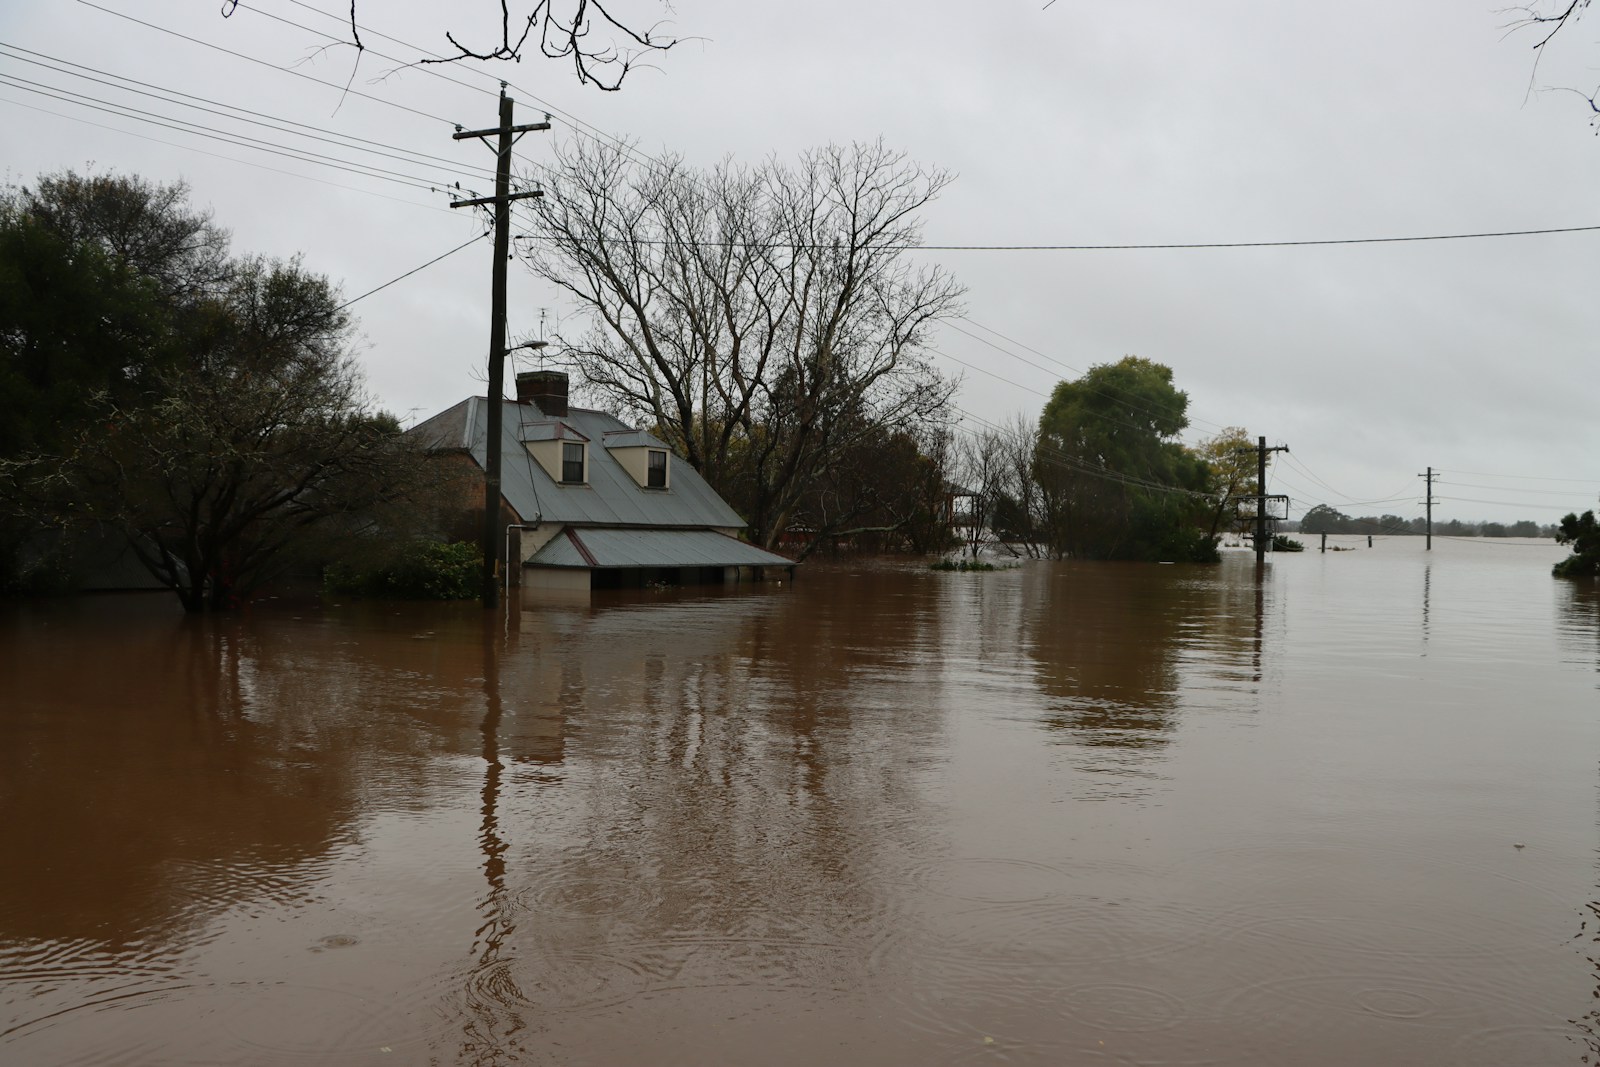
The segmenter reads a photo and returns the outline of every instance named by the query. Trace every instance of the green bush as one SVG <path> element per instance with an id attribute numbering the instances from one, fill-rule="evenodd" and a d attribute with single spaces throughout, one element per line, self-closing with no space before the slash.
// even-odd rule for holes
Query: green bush
<path id="1" fill-rule="evenodd" d="M 324 573 L 324 590 L 332 594 L 391 599 L 436 600 L 470 599 L 478 595 L 482 561 L 476 545 L 464 542 L 447 543 L 428 540 L 409 542 L 392 560 L 363 571 L 344 564 L 331 564 Z"/>
<path id="2" fill-rule="evenodd" d="M 1278 534 L 1273 537 L 1272 546 L 1274 552 L 1305 552 L 1305 545 L 1301 542 L 1282 534 Z"/>
<path id="3" fill-rule="evenodd" d="M 1580 516 L 1571 512 L 1562 519 L 1555 538 L 1558 543 L 1572 546 L 1573 554 L 1553 566 L 1553 576 L 1565 578 L 1600 577 L 1600 525 L 1592 509 Z"/>

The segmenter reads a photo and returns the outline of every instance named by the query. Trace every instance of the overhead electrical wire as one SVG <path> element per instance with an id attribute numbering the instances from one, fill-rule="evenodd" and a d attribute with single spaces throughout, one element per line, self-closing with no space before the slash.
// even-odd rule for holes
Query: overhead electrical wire
<path id="1" fill-rule="evenodd" d="M 1532 489 L 1522 489 L 1511 486 L 1497 485 L 1491 485 L 1479 483 L 1458 482 L 1435 477 L 1435 484 L 1453 486 L 1461 488 L 1486 489 L 1501 492 L 1536 495 L 1559 496 L 1570 498 L 1574 495 L 1574 491 L 1566 490 Z M 1600 480 L 1584 483 L 1600 489 Z"/>
<path id="2" fill-rule="evenodd" d="M 116 89 L 235 121 L 242 122 L 352 150 L 363 151 L 402 162 L 426 166 L 436 164 L 458 171 L 472 171 L 490 181 L 493 177 L 492 169 L 403 148 L 386 143 L 339 132 L 150 83 L 0 41 L 0 55 Z"/>
<path id="3" fill-rule="evenodd" d="M 452 120 L 429 113 L 389 100 L 323 79 L 221 46 L 95 3 L 90 0 L 75 0 L 78 3 L 149 28 L 258 65 L 337 90 L 344 94 L 358 97 L 456 128 L 462 125 Z"/>
<path id="4" fill-rule="evenodd" d="M 423 191 L 433 192 L 450 185 L 449 181 L 431 181 L 426 178 L 291 147 L 241 134 L 234 134 L 185 120 L 103 100 L 70 90 L 0 73 L 0 83 L 62 102 L 172 130 L 266 153 L 411 187 Z"/>
<path id="5" fill-rule="evenodd" d="M 480 233 L 467 241 L 388 281 L 345 302 L 334 310 L 341 311 L 360 301 L 377 293 L 427 268 L 483 239 L 488 233 Z"/>
<path id="6" fill-rule="evenodd" d="M 1057 359 L 1044 351 L 1021 342 L 966 315 L 959 315 L 961 320 L 1016 347 L 1047 360 L 1063 370 L 1081 377 L 1085 372 L 1078 368 Z M 1142 410 L 1150 414 L 1165 414 L 1128 399 L 1120 399 L 1104 388 L 1095 387 L 1093 391 L 1133 410 Z M 1022 359 L 1008 350 L 985 339 L 979 338 L 965 330 L 952 326 L 951 328 L 1014 358 Z M 1190 423 L 1210 426 L 1220 432 L 1229 428 L 1220 424 L 1186 414 Z M 1033 366 L 1039 366 L 1026 360 L 1021 360 Z"/>
<path id="7" fill-rule="evenodd" d="M 1567 504 L 1551 504 L 1478 499 L 1436 495 L 1432 498 L 1436 501 L 1445 500 L 1457 502 L 1466 502 L 1498 506 L 1539 510 L 1562 511 L 1574 511 L 1573 505 Z"/>
<path id="8" fill-rule="evenodd" d="M 1515 230 L 1497 230 L 1398 236 L 1235 241 L 1081 244 L 914 244 L 886 246 L 886 250 L 909 251 L 1101 251 L 1258 248 L 1391 244 L 1598 232 L 1599 224 Z M 458 127 L 459 123 L 316 77 L 207 42 L 87 0 L 76 0 L 81 4 L 215 50 L 354 95 Z M 625 148 L 629 153 L 662 164 L 646 154 L 632 149 L 623 141 L 579 120 L 574 121 L 596 132 L 595 137 Z M 338 42 L 343 40 L 253 7 L 246 9 Z M 429 56 L 434 54 L 389 35 L 363 27 L 382 37 Z M 335 16 L 300 0 L 289 0 L 298 6 L 330 18 Z M 535 98 L 529 97 L 548 110 L 575 118 Z M 728 247 L 732 242 L 704 242 L 710 246 Z M 445 77 L 449 81 L 471 89 L 459 80 Z"/>
<path id="9" fill-rule="evenodd" d="M 1585 485 L 1597 485 L 1597 479 L 1578 479 L 1554 477 L 1531 475 L 1511 475 L 1472 471 L 1454 470 L 1448 470 L 1441 468 L 1435 468 L 1435 473 L 1464 474 L 1469 476 L 1497 478 L 1508 480 L 1561 482 Z"/>
<path id="10" fill-rule="evenodd" d="M 913 244 L 884 246 L 886 250 L 903 251 L 1100 251 L 1187 250 L 1331 246 L 1412 243 L 1599 232 L 1600 224 L 1515 230 L 1491 230 L 1435 234 L 1370 237 L 1197 242 L 1012 244 Z M 602 130 L 506 81 L 505 83 L 542 108 L 590 131 L 587 135 L 614 146 L 629 155 L 660 167 L 666 164 L 616 136 Z M 360 29 L 430 58 L 444 58 L 429 50 L 361 24 Z M 256 8 L 246 9 L 336 42 L 349 43 L 340 38 Z M 347 25 L 347 17 L 333 14 L 301 0 L 287 0 L 294 5 Z M 476 88 L 426 67 L 418 68 L 468 89 Z M 706 247 L 731 247 L 739 242 L 700 242 Z M 373 53 L 412 68 L 418 64 Z M 504 80 L 484 73 L 482 77 Z M 486 88 L 475 91 L 490 93 Z"/>
<path id="11" fill-rule="evenodd" d="M 432 205 L 389 195 L 373 190 L 331 181 L 295 171 L 286 170 L 184 144 L 146 135 L 127 129 L 98 122 L 1 96 L 0 101 L 57 118 L 138 139 L 281 175 L 387 200 L 415 208 L 455 214 L 442 205 Z"/>

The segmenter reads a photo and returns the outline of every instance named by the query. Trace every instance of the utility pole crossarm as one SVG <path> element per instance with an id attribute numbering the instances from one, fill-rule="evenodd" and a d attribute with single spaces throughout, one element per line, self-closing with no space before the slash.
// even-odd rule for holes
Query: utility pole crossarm
<path id="1" fill-rule="evenodd" d="M 496 205 L 529 198 L 539 198 L 544 196 L 544 190 L 534 190 L 517 193 L 510 193 L 500 196 L 480 197 L 450 202 L 449 207 L 455 208 L 484 205 Z"/>
<path id="2" fill-rule="evenodd" d="M 471 131 L 458 131 L 452 135 L 453 140 L 458 140 L 531 132 L 547 131 L 551 129 L 551 124 L 547 122 L 518 125 L 508 127 Z"/>

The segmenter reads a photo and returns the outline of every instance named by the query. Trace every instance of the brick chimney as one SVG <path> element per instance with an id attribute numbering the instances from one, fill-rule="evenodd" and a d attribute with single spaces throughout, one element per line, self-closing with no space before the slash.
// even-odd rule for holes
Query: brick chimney
<path id="1" fill-rule="evenodd" d="M 523 404 L 533 402 L 545 416 L 555 418 L 568 416 L 568 400 L 569 378 L 566 372 L 547 370 L 518 372 L 516 378 L 517 402 Z"/>

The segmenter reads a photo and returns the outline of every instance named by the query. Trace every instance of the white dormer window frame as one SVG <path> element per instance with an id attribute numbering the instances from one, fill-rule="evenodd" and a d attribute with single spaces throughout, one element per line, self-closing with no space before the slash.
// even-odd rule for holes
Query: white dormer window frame
<path id="1" fill-rule="evenodd" d="M 582 442 L 563 441 L 561 453 L 561 472 L 560 485 L 579 485 L 586 484 L 587 464 L 586 446 Z"/>

